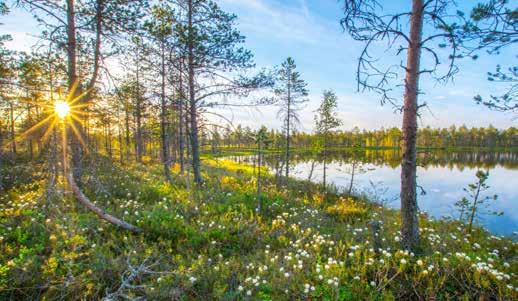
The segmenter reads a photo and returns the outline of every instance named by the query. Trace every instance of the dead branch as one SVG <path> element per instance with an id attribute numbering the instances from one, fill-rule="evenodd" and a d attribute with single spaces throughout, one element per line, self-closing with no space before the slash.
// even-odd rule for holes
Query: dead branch
<path id="1" fill-rule="evenodd" d="M 97 216 L 106 221 L 112 224 L 122 228 L 129 231 L 137 233 L 142 230 L 135 226 L 117 218 L 107 213 L 102 209 L 98 207 L 94 204 L 85 196 L 77 185 L 71 173 L 67 173 L 67 180 L 72 190 L 78 201 L 90 210 L 94 212 Z"/>

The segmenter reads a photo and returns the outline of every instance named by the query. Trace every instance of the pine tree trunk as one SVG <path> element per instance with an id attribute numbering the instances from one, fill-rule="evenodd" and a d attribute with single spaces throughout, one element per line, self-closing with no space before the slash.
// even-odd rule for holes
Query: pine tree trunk
<path id="1" fill-rule="evenodd" d="M 194 67 L 193 23 L 192 17 L 193 13 L 193 5 L 192 0 L 188 0 L 188 23 L 189 29 L 188 64 L 189 85 L 190 103 L 189 113 L 190 121 L 190 138 L 192 157 L 192 165 L 195 184 L 201 184 L 202 182 L 200 167 L 199 141 L 198 138 L 197 111 L 197 106 L 195 94 L 194 71 L 195 65 Z"/>
<path id="2" fill-rule="evenodd" d="M 286 153 L 285 164 L 286 164 L 285 168 L 286 184 L 288 183 L 289 171 L 290 148 L 290 126 L 291 104 L 291 73 L 289 73 L 287 87 L 287 118 L 286 127 L 287 125 L 286 134 Z"/>
<path id="3" fill-rule="evenodd" d="M 142 104 L 140 92 L 140 66 L 139 62 L 140 62 L 139 50 L 137 47 L 136 70 L 136 93 L 135 97 L 136 103 L 135 110 L 136 128 L 135 143 L 136 159 L 138 163 L 142 162 L 143 147 L 142 136 L 142 127 L 141 123 L 142 115 Z"/>
<path id="4" fill-rule="evenodd" d="M 10 122 L 11 140 L 11 150 L 13 155 L 16 155 L 17 151 L 17 148 L 15 136 L 15 130 L 14 111 L 14 106 L 12 100 L 10 103 Z"/>
<path id="5" fill-rule="evenodd" d="M 411 20 L 410 21 L 410 42 L 408 47 L 406 71 L 403 116 L 403 121 L 402 128 L 403 136 L 401 172 L 401 226 L 402 246 L 404 249 L 415 250 L 419 243 L 419 233 L 418 224 L 416 186 L 416 149 L 417 127 L 417 111 L 418 107 L 417 103 L 420 66 L 421 43 L 423 22 L 423 0 L 413 0 Z"/>
<path id="6" fill-rule="evenodd" d="M 472 227 L 474 219 L 476 215 L 478 199 L 479 197 L 481 186 L 480 179 L 477 187 L 477 191 L 474 197 L 472 209 L 471 207 L 471 213 L 469 219 L 468 229 L 468 233 L 471 233 L 472 231 Z"/>
<path id="7" fill-rule="evenodd" d="M 351 195 L 353 187 L 355 172 L 357 162 L 355 161 L 353 161 L 351 174 L 351 178 L 348 190 L 348 195 Z"/>
<path id="8" fill-rule="evenodd" d="M 179 73 L 179 102 L 178 109 L 179 115 L 178 119 L 179 119 L 178 137 L 179 157 L 180 171 L 183 175 L 184 169 L 184 143 L 185 145 L 184 136 L 184 108 L 185 96 L 183 86 L 183 60 L 180 60 Z"/>
<path id="9" fill-rule="evenodd" d="M 326 171 L 327 167 L 326 164 L 327 154 L 326 137 L 324 133 L 324 143 L 323 160 L 323 187 L 324 193 L 326 190 Z"/>
<path id="10" fill-rule="evenodd" d="M 170 173 L 169 164 L 169 148 L 168 141 L 167 116 L 167 108 L 165 90 L 165 43 L 163 40 L 161 43 L 161 72 L 160 70 L 161 78 L 161 113 L 160 118 L 161 140 L 161 154 L 163 167 L 164 171 L 164 175 L 167 181 L 171 183 L 172 181 Z"/>
<path id="11" fill-rule="evenodd" d="M 75 99 L 77 95 L 80 95 L 80 84 L 77 77 L 77 62 L 76 51 L 77 47 L 76 38 L 75 11 L 75 0 L 67 0 L 67 39 L 68 79 L 68 91 L 70 99 Z M 81 160 L 82 156 L 82 149 L 79 137 L 77 135 L 82 135 L 83 131 L 81 122 L 73 120 L 73 125 L 77 131 L 76 135 L 71 135 L 72 163 L 73 166 L 72 173 L 75 180 L 79 185 L 81 184 L 82 168 L 82 164 Z"/>

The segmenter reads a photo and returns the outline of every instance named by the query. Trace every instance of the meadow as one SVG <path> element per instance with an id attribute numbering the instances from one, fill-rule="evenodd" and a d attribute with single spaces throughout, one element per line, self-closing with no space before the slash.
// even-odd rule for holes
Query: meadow
<path id="1" fill-rule="evenodd" d="M 478 227 L 469 235 L 464 225 L 458 222 L 433 219 L 423 213 L 419 215 L 421 243 L 417 254 L 401 250 L 398 236 L 400 220 L 398 211 L 384 207 L 367 196 L 346 196 L 305 181 L 291 179 L 286 188 L 277 186 L 272 176 L 265 176 L 261 194 L 257 194 L 253 167 L 215 158 L 204 158 L 203 163 L 203 190 L 189 183 L 189 174 L 182 175 L 174 168 L 174 184 L 165 183 L 159 165 L 154 163 L 120 165 L 99 158 L 89 169 L 84 181 L 87 196 L 110 213 L 138 226 L 140 234 L 125 231 L 103 221 L 76 203 L 73 197 L 56 177 L 56 185 L 49 185 L 49 175 L 45 173 L 42 162 L 4 166 L 7 191 L 0 200 L 0 300 L 57 300 L 66 299 L 89 300 L 341 300 L 516 300 L 518 296 L 518 244 L 510 238 L 495 236 Z"/>

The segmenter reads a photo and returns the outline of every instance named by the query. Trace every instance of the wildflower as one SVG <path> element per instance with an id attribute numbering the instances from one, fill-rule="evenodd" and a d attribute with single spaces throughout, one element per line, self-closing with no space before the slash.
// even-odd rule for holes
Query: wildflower
<path id="1" fill-rule="evenodd" d="M 192 282 L 190 283 L 193 283 L 198 279 L 192 276 L 188 279 Z"/>
<path id="2" fill-rule="evenodd" d="M 376 286 L 376 282 L 375 281 L 371 281 L 370 284 L 371 286 L 375 287 Z"/>
<path id="3" fill-rule="evenodd" d="M 417 260 L 417 265 L 419 266 L 423 266 L 423 261 L 421 260 Z"/>
<path id="4" fill-rule="evenodd" d="M 408 262 L 404 259 L 402 259 L 401 258 L 400 263 L 404 265 L 405 264 Z"/>
<path id="5" fill-rule="evenodd" d="M 251 296 L 252 292 L 251 290 L 248 290 L 246 293 L 247 296 Z"/>
<path id="6" fill-rule="evenodd" d="M 358 280 L 359 282 L 360 278 L 359 276 L 355 276 L 354 279 L 354 280 Z"/>

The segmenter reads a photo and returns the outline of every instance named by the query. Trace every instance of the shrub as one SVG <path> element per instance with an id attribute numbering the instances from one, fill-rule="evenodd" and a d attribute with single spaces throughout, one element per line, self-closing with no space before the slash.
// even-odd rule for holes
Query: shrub
<path id="1" fill-rule="evenodd" d="M 331 215 L 335 216 L 337 218 L 342 221 L 349 222 L 359 219 L 363 219 L 368 215 L 368 210 L 365 206 L 349 197 L 345 198 L 341 196 L 334 205 L 327 207 L 326 212 Z"/>

